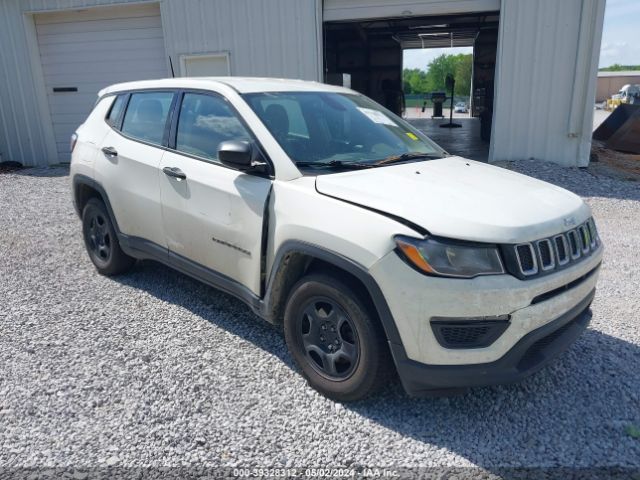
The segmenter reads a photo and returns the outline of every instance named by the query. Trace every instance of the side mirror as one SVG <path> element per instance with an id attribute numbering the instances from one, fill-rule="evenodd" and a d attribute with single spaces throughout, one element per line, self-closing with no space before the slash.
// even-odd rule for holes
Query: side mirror
<path id="1" fill-rule="evenodd" d="M 219 144 L 218 151 L 218 158 L 222 164 L 241 171 L 251 171 L 261 173 L 269 173 L 268 163 L 264 160 L 260 150 L 256 148 L 252 142 L 246 141 L 237 141 L 226 141 Z"/>

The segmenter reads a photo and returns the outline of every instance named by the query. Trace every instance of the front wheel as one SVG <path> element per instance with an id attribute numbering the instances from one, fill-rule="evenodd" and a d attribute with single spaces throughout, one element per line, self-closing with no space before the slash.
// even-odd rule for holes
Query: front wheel
<path id="1" fill-rule="evenodd" d="M 293 288 L 288 300 L 284 317 L 284 329 L 286 343 L 302 373 L 311 386 L 327 397 L 340 401 L 352 401 L 362 399 L 375 392 L 388 378 L 392 364 L 384 333 L 376 319 L 370 313 L 362 300 L 350 286 L 334 277 L 322 274 L 314 274 L 303 278 Z"/>

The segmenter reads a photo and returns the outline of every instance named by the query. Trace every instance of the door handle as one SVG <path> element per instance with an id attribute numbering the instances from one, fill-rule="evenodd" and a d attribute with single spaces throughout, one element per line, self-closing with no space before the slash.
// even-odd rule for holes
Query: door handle
<path id="1" fill-rule="evenodd" d="M 163 172 L 168 176 L 176 178 L 183 180 L 187 178 L 186 174 L 182 172 L 179 168 L 175 167 L 163 167 Z"/>
<path id="2" fill-rule="evenodd" d="M 113 147 L 104 147 L 101 149 L 104 154 L 108 156 L 113 157 L 117 156 L 118 154 L 117 150 Z"/>

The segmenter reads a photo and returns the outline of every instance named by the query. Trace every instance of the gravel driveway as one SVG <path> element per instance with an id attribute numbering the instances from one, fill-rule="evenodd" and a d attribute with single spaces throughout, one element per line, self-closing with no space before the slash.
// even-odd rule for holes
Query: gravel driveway
<path id="1" fill-rule="evenodd" d="M 366 402 L 348 405 L 333 403 L 310 389 L 295 371 L 279 331 L 256 318 L 241 302 L 153 262 L 140 262 L 130 274 L 112 279 L 97 275 L 81 244 L 80 223 L 71 205 L 66 169 L 29 170 L 0 176 L 0 467 L 47 466 L 178 466 L 273 467 L 296 466 L 478 467 L 497 474 L 501 467 L 622 467 L 640 469 L 640 438 L 635 438 L 634 427 L 640 429 L 640 184 L 596 177 L 586 171 L 528 161 L 507 166 L 562 185 L 584 196 L 593 209 L 607 248 L 590 328 L 558 362 L 521 384 L 479 389 L 453 398 L 409 399 L 396 383 Z"/>

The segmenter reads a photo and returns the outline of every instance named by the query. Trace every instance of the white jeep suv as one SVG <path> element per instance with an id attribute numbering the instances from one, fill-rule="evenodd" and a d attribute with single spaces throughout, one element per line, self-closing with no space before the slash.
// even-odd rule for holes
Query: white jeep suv
<path id="1" fill-rule="evenodd" d="M 139 259 L 153 259 L 244 300 L 257 315 L 272 323 L 283 323 L 286 342 L 308 383 L 325 395 L 343 401 L 364 398 L 397 372 L 406 391 L 412 395 L 516 381 L 540 369 L 572 344 L 588 324 L 603 250 L 589 208 L 579 197 L 561 188 L 497 167 L 449 155 L 418 130 L 369 99 L 351 90 L 310 82 L 249 78 L 184 78 L 118 84 L 102 90 L 93 111 L 72 137 L 71 173 L 74 204 L 81 218 L 87 251 L 100 274 L 123 274 Z"/>

